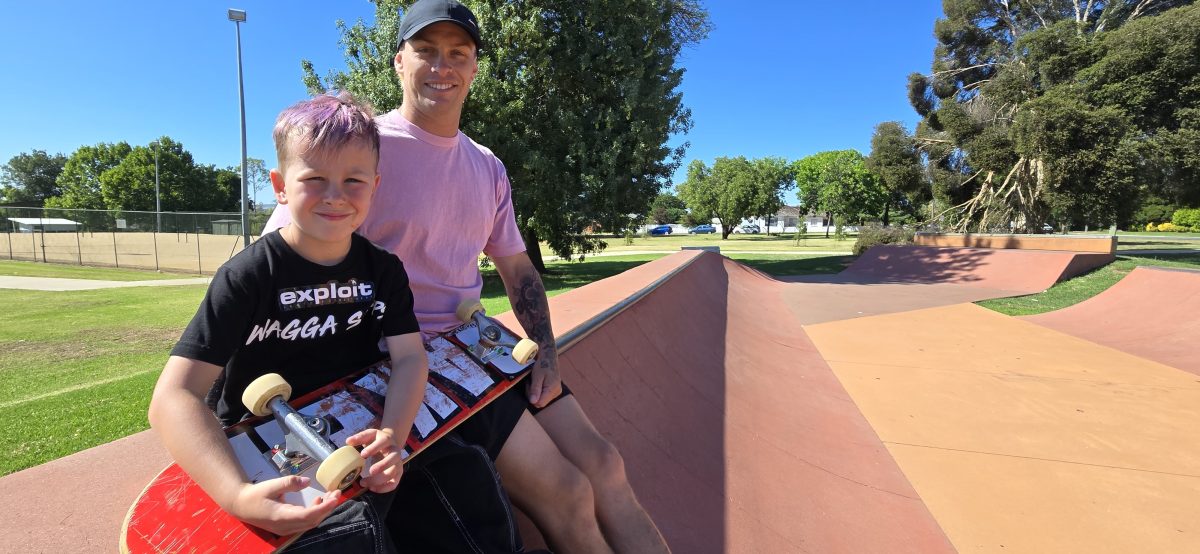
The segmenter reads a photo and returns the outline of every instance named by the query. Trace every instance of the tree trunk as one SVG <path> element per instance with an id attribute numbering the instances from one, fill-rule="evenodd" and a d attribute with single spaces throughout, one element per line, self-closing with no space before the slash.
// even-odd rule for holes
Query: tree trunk
<path id="1" fill-rule="evenodd" d="M 826 216 L 825 235 L 825 239 L 830 237 L 829 233 L 829 229 L 833 222 L 833 217 L 831 212 L 827 212 Z"/>
<path id="2" fill-rule="evenodd" d="M 885 210 L 883 215 L 882 222 L 883 226 L 885 227 L 889 226 L 889 219 L 890 203 L 885 204 Z"/>
<path id="3" fill-rule="evenodd" d="M 525 228 L 522 234 L 527 249 L 526 252 L 538 273 L 544 275 L 548 273 L 541 254 L 539 242 L 536 231 L 532 228 Z"/>

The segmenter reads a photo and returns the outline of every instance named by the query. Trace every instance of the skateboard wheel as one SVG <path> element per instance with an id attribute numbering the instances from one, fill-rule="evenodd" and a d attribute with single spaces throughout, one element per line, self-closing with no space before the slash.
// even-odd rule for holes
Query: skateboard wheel
<path id="1" fill-rule="evenodd" d="M 459 320 L 465 323 L 471 321 L 474 313 L 477 312 L 485 312 L 484 308 L 479 300 L 475 299 L 467 299 L 460 303 L 456 310 L 456 314 Z"/>
<path id="2" fill-rule="evenodd" d="M 319 465 L 315 476 L 318 483 L 327 491 L 342 489 L 350 485 L 360 473 L 364 465 L 364 461 L 361 457 L 357 449 L 351 446 L 343 446 L 335 451 Z"/>
<path id="3" fill-rule="evenodd" d="M 529 339 L 521 339 L 512 349 L 512 356 L 515 361 L 520 364 L 525 364 L 534 358 L 538 351 L 538 347 L 537 343 Z"/>
<path id="4" fill-rule="evenodd" d="M 270 415 L 269 401 L 276 396 L 281 396 L 286 402 L 290 397 L 292 390 L 289 384 L 279 375 L 275 373 L 269 373 L 259 377 L 248 385 L 244 391 L 242 397 L 243 403 L 250 412 L 258 416 Z"/>

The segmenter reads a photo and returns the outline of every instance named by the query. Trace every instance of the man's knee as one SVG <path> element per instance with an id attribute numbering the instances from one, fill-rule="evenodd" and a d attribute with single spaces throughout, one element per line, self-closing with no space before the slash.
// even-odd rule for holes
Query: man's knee
<path id="1" fill-rule="evenodd" d="M 588 455 L 585 460 L 581 460 L 581 468 L 587 476 L 592 485 L 597 488 L 623 487 L 627 481 L 623 458 L 615 446 L 602 437 L 596 436 L 589 446 Z"/>

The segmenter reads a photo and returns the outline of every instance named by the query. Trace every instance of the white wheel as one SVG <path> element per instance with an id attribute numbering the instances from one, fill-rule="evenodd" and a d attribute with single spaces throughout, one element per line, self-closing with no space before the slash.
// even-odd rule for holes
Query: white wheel
<path id="1" fill-rule="evenodd" d="M 533 359 L 536 355 L 538 351 L 538 347 L 537 343 L 529 339 L 521 339 L 512 349 L 512 356 L 515 361 L 520 364 L 524 364 Z"/>
<path id="2" fill-rule="evenodd" d="M 289 399 L 292 391 L 291 387 L 280 375 L 272 373 L 261 376 L 249 384 L 243 392 L 242 399 L 243 403 L 252 414 L 259 416 L 269 415 L 271 411 L 268 404 L 270 400 L 276 396 L 282 396 L 285 402 Z"/>
<path id="3" fill-rule="evenodd" d="M 335 451 L 319 465 L 315 476 L 318 483 L 327 491 L 343 489 L 353 483 L 354 479 L 358 477 L 364 465 L 364 461 L 356 448 L 349 446 L 343 446 Z"/>
<path id="4" fill-rule="evenodd" d="M 474 313 L 477 312 L 485 313 L 484 308 L 479 300 L 475 299 L 467 299 L 460 303 L 456 310 L 456 314 L 459 320 L 465 323 L 471 321 Z"/>

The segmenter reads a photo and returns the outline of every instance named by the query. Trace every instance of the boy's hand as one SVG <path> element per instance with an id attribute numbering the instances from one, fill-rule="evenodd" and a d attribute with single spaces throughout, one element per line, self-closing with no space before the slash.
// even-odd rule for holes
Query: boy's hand
<path id="1" fill-rule="evenodd" d="M 239 490 L 233 506 L 228 510 L 230 514 L 247 523 L 279 535 L 289 535 L 303 532 L 315 527 L 329 515 L 336 507 L 340 491 L 331 491 L 318 498 L 312 506 L 304 507 L 288 503 L 283 500 L 285 493 L 302 491 L 309 483 L 309 478 L 301 476 L 288 476 L 252 484 L 246 484 Z"/>
<path id="2" fill-rule="evenodd" d="M 403 467 L 400 455 L 401 447 L 395 440 L 393 432 L 389 429 L 367 429 L 347 438 L 346 444 L 352 446 L 360 446 L 365 445 L 360 454 L 367 462 L 361 482 L 363 486 L 375 493 L 388 493 L 396 488 L 403 474 Z"/>

